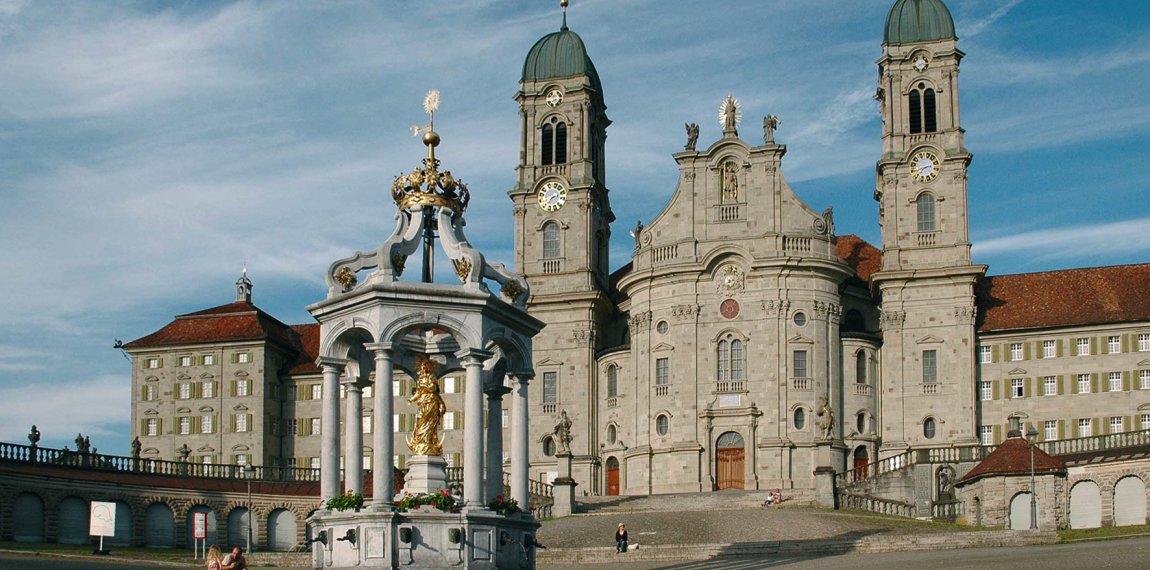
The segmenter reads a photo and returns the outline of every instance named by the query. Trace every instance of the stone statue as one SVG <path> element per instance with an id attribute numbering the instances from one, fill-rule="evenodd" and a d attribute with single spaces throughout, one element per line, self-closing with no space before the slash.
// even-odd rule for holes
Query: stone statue
<path id="1" fill-rule="evenodd" d="M 437 364 L 426 357 L 420 357 L 417 363 L 418 381 L 412 397 L 408 400 L 418 408 L 415 428 L 407 443 L 412 452 L 417 455 L 438 456 L 442 455 L 442 443 L 439 438 L 438 432 L 447 409 L 436 381 Z"/>
<path id="2" fill-rule="evenodd" d="M 143 446 L 137 435 L 131 442 L 131 458 L 139 458 L 141 451 L 142 447 Z"/>
<path id="3" fill-rule="evenodd" d="M 572 438 L 570 431 L 572 424 L 565 410 L 563 410 L 559 421 L 554 428 L 553 433 L 553 437 L 556 444 L 556 454 L 568 454 L 571 452 L 570 445 Z"/>
<path id="4" fill-rule="evenodd" d="M 763 122 L 764 142 L 767 144 L 775 144 L 774 135 L 775 131 L 780 122 L 777 116 L 773 115 L 768 115 L 764 118 Z"/>
<path id="5" fill-rule="evenodd" d="M 637 220 L 635 229 L 631 231 L 631 235 L 635 241 L 634 247 L 636 251 L 641 247 L 641 233 L 644 227 L 641 220 Z"/>
<path id="6" fill-rule="evenodd" d="M 88 453 L 90 444 L 88 439 L 83 436 L 82 433 L 78 433 L 74 441 L 76 445 L 76 449 L 77 453 L 84 454 Z"/>
<path id="7" fill-rule="evenodd" d="M 36 425 L 32 425 L 30 432 L 27 437 L 30 443 L 30 446 L 34 448 L 38 446 L 38 442 L 40 441 L 41 437 L 41 433 L 38 429 Z"/>
<path id="8" fill-rule="evenodd" d="M 83 451 L 81 452 L 86 454 L 92 452 L 92 448 L 90 438 L 91 437 L 85 436 L 84 439 Z"/>
<path id="9" fill-rule="evenodd" d="M 189 457 L 192 450 L 188 446 L 185 442 L 177 451 L 178 455 L 181 462 L 187 462 Z"/>
<path id="10" fill-rule="evenodd" d="M 738 180 L 738 167 L 734 161 L 728 161 L 722 164 L 721 177 L 721 181 L 722 203 L 737 202 L 739 197 Z"/>
<path id="11" fill-rule="evenodd" d="M 822 439 L 829 440 L 833 438 L 833 430 L 835 426 L 833 409 L 832 411 L 828 401 L 828 396 L 820 396 L 820 404 L 816 414 L 818 418 L 817 425 L 821 431 Z"/>
<path id="12" fill-rule="evenodd" d="M 698 137 L 699 135 L 699 126 L 695 123 L 686 123 L 685 126 L 687 133 L 688 139 L 684 149 L 688 151 L 695 151 Z"/>

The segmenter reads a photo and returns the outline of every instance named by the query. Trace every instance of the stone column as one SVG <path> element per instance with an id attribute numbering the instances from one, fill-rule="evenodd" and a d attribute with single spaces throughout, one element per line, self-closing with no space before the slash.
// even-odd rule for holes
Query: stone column
<path id="1" fill-rule="evenodd" d="M 357 378 L 350 378 L 343 381 L 346 392 L 345 425 L 345 492 L 363 494 L 363 469 L 362 465 L 363 447 L 362 420 L 362 389 Z"/>
<path id="2" fill-rule="evenodd" d="M 531 371 L 512 374 L 514 382 L 512 407 L 511 498 L 515 499 L 524 510 L 528 510 L 530 503 L 530 497 L 528 492 L 529 466 L 528 452 L 529 438 L 528 386 L 533 375 Z"/>
<path id="3" fill-rule="evenodd" d="M 346 367 L 348 361 L 342 358 L 320 357 L 317 361 L 323 372 L 321 426 L 321 500 L 325 501 L 340 494 L 339 447 L 339 378 Z"/>
<path id="4" fill-rule="evenodd" d="M 503 407 L 502 402 L 504 396 L 512 391 L 503 385 L 502 378 L 494 378 L 494 386 L 490 387 L 486 393 L 488 398 L 487 414 L 486 463 L 486 494 L 488 501 L 497 496 L 502 495 L 503 482 L 503 452 L 504 448 L 502 422 Z M 525 504 L 520 506 L 525 509 Z"/>
<path id="5" fill-rule="evenodd" d="M 371 503 L 372 508 L 378 510 L 389 509 L 393 499 L 394 461 L 393 404 L 393 373 L 391 343 L 374 343 L 365 345 L 365 349 L 374 351 L 375 363 L 374 416 L 372 473 L 373 477 L 373 495 Z"/>
<path id="6" fill-rule="evenodd" d="M 471 348 L 460 351 L 457 355 L 466 370 L 464 425 L 464 492 L 465 506 L 469 508 L 484 508 L 483 467 L 483 390 L 482 373 L 483 362 L 492 356 L 491 353 Z"/>

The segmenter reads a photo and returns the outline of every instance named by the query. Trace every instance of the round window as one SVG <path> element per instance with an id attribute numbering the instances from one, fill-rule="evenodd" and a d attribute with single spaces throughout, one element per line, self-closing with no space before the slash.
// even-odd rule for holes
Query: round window
<path id="1" fill-rule="evenodd" d="M 859 413 L 856 418 L 856 431 L 860 434 L 866 433 L 866 415 L 863 413 Z"/>
<path id="2" fill-rule="evenodd" d="M 805 313 L 801 312 L 796 312 L 793 317 L 793 321 L 796 326 L 801 327 L 805 326 L 807 319 Z"/>
<path id="3" fill-rule="evenodd" d="M 793 420 L 794 426 L 796 430 L 801 430 L 805 429 L 805 413 L 804 409 L 800 407 L 794 410 Z"/>
<path id="4" fill-rule="evenodd" d="M 555 446 L 554 441 L 551 437 L 547 437 L 543 442 L 543 454 L 546 456 L 553 456 L 555 452 Z"/>
<path id="5" fill-rule="evenodd" d="M 610 444 L 615 444 L 617 437 L 617 429 L 615 425 L 609 425 L 607 429 L 607 442 Z"/>
<path id="6" fill-rule="evenodd" d="M 669 329 L 669 322 L 665 321 L 659 321 L 656 326 L 656 329 L 659 334 L 666 334 Z"/>
<path id="7" fill-rule="evenodd" d="M 923 425 L 923 434 L 926 439 L 933 439 L 936 434 L 936 421 L 932 418 L 928 418 Z"/>
<path id="8" fill-rule="evenodd" d="M 666 414 L 662 414 L 657 417 L 656 422 L 656 430 L 658 435 L 662 436 L 666 436 L 669 432 L 669 418 Z"/>

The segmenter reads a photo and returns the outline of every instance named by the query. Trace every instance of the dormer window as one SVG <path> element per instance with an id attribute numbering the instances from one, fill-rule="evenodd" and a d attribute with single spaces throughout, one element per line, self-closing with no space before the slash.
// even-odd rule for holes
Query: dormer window
<path id="1" fill-rule="evenodd" d="M 919 82 L 915 88 L 909 92 L 909 125 L 911 134 L 938 132 L 937 120 L 936 92 L 924 82 Z"/>
<path id="2" fill-rule="evenodd" d="M 549 121 L 544 124 L 541 130 L 541 165 L 563 164 L 567 162 L 567 126 L 556 117 L 551 117 Z"/>

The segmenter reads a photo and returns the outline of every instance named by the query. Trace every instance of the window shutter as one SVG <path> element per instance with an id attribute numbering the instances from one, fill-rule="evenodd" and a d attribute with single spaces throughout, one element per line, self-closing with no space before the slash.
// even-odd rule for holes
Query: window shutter
<path id="1" fill-rule="evenodd" d="M 1002 381 L 1003 399 L 1009 399 L 1012 397 L 1011 390 L 1010 381 L 1005 379 Z"/>
<path id="2" fill-rule="evenodd" d="M 1131 431 L 1133 425 L 1135 425 L 1135 416 L 1123 416 L 1124 431 Z"/>
<path id="3" fill-rule="evenodd" d="M 455 412 L 455 429 L 460 430 L 464 429 L 464 414 L 461 412 Z"/>
<path id="4" fill-rule="evenodd" d="M 1023 360 L 1031 360 L 1031 343 L 1027 342 L 1023 342 Z"/>
<path id="5" fill-rule="evenodd" d="M 236 425 L 237 423 L 235 414 L 232 414 L 230 419 L 232 420 L 230 421 L 231 427 L 231 433 L 235 433 L 236 429 Z"/>
<path id="6" fill-rule="evenodd" d="M 231 354 L 231 361 L 233 364 L 238 363 L 238 353 L 235 353 Z"/>
<path id="7" fill-rule="evenodd" d="M 230 383 L 230 396 L 232 397 L 236 397 L 237 393 L 237 381 L 235 380 L 231 380 Z"/>
<path id="8" fill-rule="evenodd" d="M 249 413 L 246 414 L 247 418 L 247 422 L 246 426 L 248 432 L 255 432 L 255 427 L 253 422 L 254 418 L 253 414 Z"/>
<path id="9" fill-rule="evenodd" d="M 453 465 L 458 466 L 462 466 L 461 453 L 457 452 L 456 452 L 454 453 L 453 454 Z"/>
<path id="10" fill-rule="evenodd" d="M 1065 376 L 1060 374 L 1057 378 L 1057 395 L 1065 395 Z"/>
<path id="11" fill-rule="evenodd" d="M 1058 437 L 1060 440 L 1065 438 L 1065 420 L 1059 419 L 1057 421 Z"/>
<path id="12" fill-rule="evenodd" d="M 192 416 L 192 425 L 191 429 L 192 433 L 202 433 L 202 416 Z"/>
<path id="13" fill-rule="evenodd" d="M 1122 371 L 1122 386 L 1124 391 L 1131 391 L 1131 376 L 1129 371 Z"/>
<path id="14" fill-rule="evenodd" d="M 1001 434 L 1002 432 L 1002 425 L 993 425 L 993 440 L 992 444 L 996 444 L 1002 440 Z"/>
<path id="15" fill-rule="evenodd" d="M 1024 378 L 1024 397 L 1028 398 L 1033 396 L 1032 387 L 1032 378 Z"/>
<path id="16" fill-rule="evenodd" d="M 1094 355 L 1099 354 L 1098 347 L 1098 337 L 1092 337 L 1088 340 L 1090 340 L 1090 354 Z"/>
<path id="17" fill-rule="evenodd" d="M 145 418 L 140 420 L 140 425 L 139 434 L 144 436 L 148 435 L 147 432 L 147 419 Z"/>
<path id="18" fill-rule="evenodd" d="M 1099 393 L 1103 390 L 1100 389 L 1101 384 L 1098 373 L 1091 373 L 1091 381 L 1092 393 Z"/>
<path id="19" fill-rule="evenodd" d="M 992 346 L 992 363 L 997 363 L 1000 359 L 1000 346 L 996 344 Z"/>
<path id="20" fill-rule="evenodd" d="M 1131 335 L 1127 334 L 1123 334 L 1120 339 L 1122 352 L 1125 353 L 1131 352 Z"/>
<path id="21" fill-rule="evenodd" d="M 401 469 L 405 469 L 406 467 L 406 455 L 399 455 L 399 468 Z"/>
<path id="22" fill-rule="evenodd" d="M 1061 339 L 1055 339 L 1055 346 L 1056 350 L 1055 353 L 1057 357 L 1063 357 L 1063 343 Z"/>
<path id="23" fill-rule="evenodd" d="M 991 381 L 992 387 L 992 400 L 996 400 L 1000 399 L 999 385 L 1000 381 L 996 380 Z"/>
<path id="24" fill-rule="evenodd" d="M 157 434 L 161 435 L 164 434 L 163 419 L 164 418 L 157 418 Z"/>

